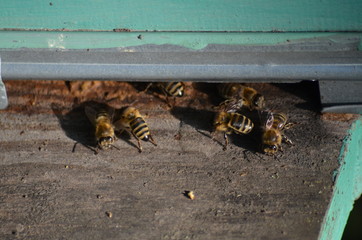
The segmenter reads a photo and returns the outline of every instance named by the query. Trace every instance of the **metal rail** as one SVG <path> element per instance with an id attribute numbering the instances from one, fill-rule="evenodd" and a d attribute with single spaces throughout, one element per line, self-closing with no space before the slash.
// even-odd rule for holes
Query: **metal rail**
<path id="1" fill-rule="evenodd" d="M 246 51 L 221 51 L 217 48 L 206 51 L 193 51 L 169 47 L 162 51 L 153 51 L 151 46 L 140 49 L 126 50 L 118 49 L 77 50 L 26 49 L 8 50 L 0 50 L 0 56 L 2 60 L 2 79 L 7 80 L 35 79 L 60 80 L 105 80 L 128 81 L 174 81 L 178 80 L 187 81 L 220 82 L 297 82 L 301 80 L 321 80 L 321 100 L 327 111 L 332 106 L 341 104 L 358 106 L 356 112 L 362 112 L 360 105 L 362 101 L 362 51 L 330 51 L 324 52 L 312 51 L 308 52 L 302 51 L 268 51 L 264 52 L 253 49 Z M 347 86 L 342 89 L 334 83 L 343 82 Z M 352 86 L 354 91 L 348 90 L 348 85 Z M 339 106 L 336 110 L 340 111 L 344 108 Z M 323 100 L 332 98 L 333 102 Z M 348 101 L 344 98 L 348 97 Z"/>

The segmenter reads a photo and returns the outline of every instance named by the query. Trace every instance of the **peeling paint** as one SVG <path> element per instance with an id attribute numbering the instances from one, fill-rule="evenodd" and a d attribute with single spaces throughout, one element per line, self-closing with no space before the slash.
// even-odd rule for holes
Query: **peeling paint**
<path id="1" fill-rule="evenodd" d="M 344 42 L 348 39 L 352 39 L 361 46 L 359 39 L 362 39 L 362 34 L 358 33 L 335 33 L 331 32 L 325 33 L 241 33 L 219 32 L 90 32 L 46 31 L 0 31 L 0 48 L 8 49 L 21 48 L 48 48 L 71 49 L 120 48 L 132 47 L 150 44 L 159 45 L 170 44 L 194 50 L 201 50 L 211 44 L 237 45 L 244 46 L 272 45 L 285 44 L 296 44 L 310 41 L 314 42 L 320 40 L 337 42 L 339 41 Z M 142 34 L 142 38 L 137 38 Z"/>

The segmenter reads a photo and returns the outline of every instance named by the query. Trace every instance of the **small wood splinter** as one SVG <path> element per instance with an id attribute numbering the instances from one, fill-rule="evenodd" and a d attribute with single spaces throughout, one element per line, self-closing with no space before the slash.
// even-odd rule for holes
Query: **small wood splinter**
<path id="1" fill-rule="evenodd" d="M 184 194 L 186 196 L 190 199 L 193 200 L 195 199 L 195 196 L 193 191 L 185 191 Z"/>

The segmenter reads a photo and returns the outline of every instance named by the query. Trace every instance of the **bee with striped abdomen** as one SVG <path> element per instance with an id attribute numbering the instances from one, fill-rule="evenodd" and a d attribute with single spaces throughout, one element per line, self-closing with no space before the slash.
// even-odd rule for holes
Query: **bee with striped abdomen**
<path id="1" fill-rule="evenodd" d="M 142 148 L 141 145 L 140 140 L 147 141 L 148 141 L 157 146 L 157 145 L 153 139 L 147 124 L 144 119 L 140 113 L 136 108 L 132 107 L 127 107 L 123 110 L 122 110 L 119 116 L 114 122 L 115 128 L 117 130 L 124 131 L 124 130 L 130 133 L 137 139 L 139 152 L 142 152 Z"/>
<path id="2" fill-rule="evenodd" d="M 288 119 L 286 115 L 283 113 L 274 113 L 270 112 L 267 120 L 265 126 L 265 128 L 262 135 L 262 142 L 261 149 L 264 153 L 272 155 L 276 153 L 279 150 L 283 151 L 282 150 L 282 141 L 284 141 L 290 144 L 293 144 L 291 140 L 287 137 L 285 136 L 283 132 L 285 129 L 289 129 L 293 124 L 291 123 L 287 123 Z"/>
<path id="3" fill-rule="evenodd" d="M 241 84 L 237 83 L 223 83 L 218 85 L 218 92 L 221 97 L 225 99 L 230 99 L 240 97 L 240 93 L 243 87 Z"/>
<path id="4" fill-rule="evenodd" d="M 166 101 L 169 106 L 169 97 L 173 97 L 174 98 L 174 102 L 176 102 L 176 97 L 181 97 L 185 94 L 184 93 L 185 86 L 183 82 L 158 82 L 160 83 L 155 83 L 155 85 L 157 87 L 163 92 L 166 97 Z M 146 88 L 144 91 L 145 93 L 154 83 L 150 83 Z"/>
<path id="5" fill-rule="evenodd" d="M 265 107 L 265 103 L 264 96 L 259 93 L 253 88 L 244 86 L 238 83 L 223 83 L 218 86 L 218 91 L 221 97 L 227 99 L 226 101 L 235 99 L 239 101 L 239 106 L 242 107 L 247 107 L 251 110 L 260 110 L 264 108 Z"/>
<path id="6" fill-rule="evenodd" d="M 98 104 L 100 105 L 85 106 L 85 112 L 88 118 L 95 128 L 95 137 L 97 142 L 98 148 L 103 149 L 108 149 L 113 146 L 114 141 L 115 142 L 116 138 L 112 121 L 114 111 L 115 110 L 106 105 Z"/>
<path id="7" fill-rule="evenodd" d="M 162 82 L 157 84 L 160 89 L 162 89 L 162 90 L 166 95 L 174 97 L 182 97 L 184 94 L 184 83 L 182 82 Z"/>
<path id="8" fill-rule="evenodd" d="M 254 126 L 253 122 L 250 119 L 243 115 L 238 113 L 221 111 L 217 113 L 217 114 L 214 121 L 214 130 L 212 135 L 212 139 L 215 139 L 215 136 L 217 132 L 223 132 L 224 134 L 225 144 L 223 149 L 225 150 L 227 149 L 228 141 L 228 135 L 229 135 L 234 132 L 234 133 L 239 134 L 247 134 L 251 132 Z"/>

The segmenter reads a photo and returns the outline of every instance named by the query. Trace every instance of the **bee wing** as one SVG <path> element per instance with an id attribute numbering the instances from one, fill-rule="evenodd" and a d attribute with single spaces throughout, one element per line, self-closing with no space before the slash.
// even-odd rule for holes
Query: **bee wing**
<path id="1" fill-rule="evenodd" d="M 237 98 L 233 99 L 228 99 L 221 103 L 220 102 L 219 109 L 224 111 L 227 112 L 231 113 L 239 111 L 243 106 L 244 104 L 244 100 L 240 98 L 236 99 Z"/>
<path id="2" fill-rule="evenodd" d="M 236 112 L 240 110 L 245 104 L 244 105 L 244 100 L 241 98 L 237 99 L 236 99 L 228 104 L 226 107 L 226 111 L 229 112 Z"/>
<path id="3" fill-rule="evenodd" d="M 113 120 L 115 110 L 112 108 L 106 105 L 104 105 L 98 104 L 100 105 L 88 106 L 90 105 L 85 106 L 85 113 L 90 121 L 95 127 L 97 120 L 97 119 L 100 114 L 104 115 L 105 112 L 109 117 L 112 122 L 112 118 Z"/>
<path id="4" fill-rule="evenodd" d="M 96 125 L 97 111 L 97 110 L 89 106 L 85 106 L 85 113 L 88 118 L 93 125 L 95 126 Z"/>
<path id="5" fill-rule="evenodd" d="M 268 112 L 268 115 L 267 115 L 265 127 L 268 129 L 270 129 L 272 127 L 274 120 L 274 116 L 272 112 Z"/>
<path id="6" fill-rule="evenodd" d="M 123 113 L 126 108 L 127 107 L 122 107 L 124 108 L 114 110 L 113 115 L 114 113 L 113 121 L 113 125 L 116 131 L 127 129 L 126 128 L 124 122 L 123 124 L 124 120 L 123 117 Z"/>

